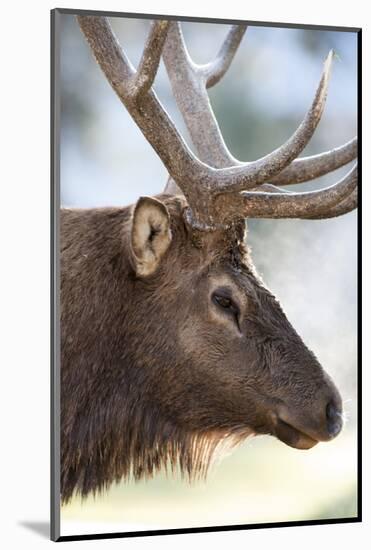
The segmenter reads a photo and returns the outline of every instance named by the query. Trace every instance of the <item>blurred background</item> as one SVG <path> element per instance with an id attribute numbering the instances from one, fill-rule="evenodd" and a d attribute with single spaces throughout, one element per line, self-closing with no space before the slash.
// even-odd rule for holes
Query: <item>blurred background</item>
<path id="1" fill-rule="evenodd" d="M 357 260 L 356 211 L 337 219 L 321 221 L 273 220 L 249 220 L 248 226 L 254 261 L 268 286 L 279 297 L 291 322 L 336 382 L 343 396 L 347 421 L 342 433 L 333 442 L 321 444 L 306 452 L 295 450 L 268 436 L 248 440 L 214 468 L 207 481 L 190 486 L 187 482 L 160 475 L 150 481 L 138 483 L 121 483 L 99 498 L 75 499 L 61 510 L 61 535 L 102 532 L 352 517 L 357 516 L 357 349 L 356 345 L 357 329 Z M 336 52 L 326 108 L 321 122 L 304 155 L 313 154 L 339 146 L 357 133 L 357 37 L 355 33 L 250 26 L 227 74 L 210 92 L 211 101 L 227 144 L 238 160 L 254 160 L 281 145 L 297 127 L 312 100 L 327 52 L 333 47 Z M 101 73 L 72 15 L 61 15 L 61 204 L 67 207 L 85 207 L 132 204 L 141 195 L 153 195 L 162 192 L 167 177 L 165 168 L 137 128 Z M 227 25 L 210 23 L 182 23 L 188 49 L 196 62 L 208 62 L 216 54 L 227 31 Z M 111 18 L 112 25 L 131 62 L 137 66 L 149 27 L 149 20 Z M 154 85 L 161 101 L 191 146 L 171 92 L 165 69 L 162 63 Z M 347 167 L 330 175 L 300 187 L 303 191 L 331 184 L 348 171 Z"/>

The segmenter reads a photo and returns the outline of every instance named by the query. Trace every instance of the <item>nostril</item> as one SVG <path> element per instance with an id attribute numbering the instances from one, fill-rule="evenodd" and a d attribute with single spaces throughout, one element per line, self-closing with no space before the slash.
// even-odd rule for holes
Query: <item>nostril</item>
<path id="1" fill-rule="evenodd" d="M 326 411 L 326 416 L 328 421 L 331 422 L 335 421 L 337 416 L 337 410 L 335 406 L 332 402 L 331 402 L 327 404 Z"/>
<path id="2" fill-rule="evenodd" d="M 328 432 L 331 437 L 335 437 L 341 430 L 342 426 L 342 416 L 341 412 L 332 401 L 327 404 L 326 408 L 326 412 L 327 428 Z"/>

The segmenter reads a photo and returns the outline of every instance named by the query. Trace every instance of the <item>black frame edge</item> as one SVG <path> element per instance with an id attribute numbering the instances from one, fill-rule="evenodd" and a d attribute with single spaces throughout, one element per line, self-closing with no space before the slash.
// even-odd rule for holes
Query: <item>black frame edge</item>
<path id="1" fill-rule="evenodd" d="M 240 19 L 233 19 L 213 18 L 190 16 L 184 16 L 168 14 L 154 14 L 127 12 L 121 12 L 101 10 L 93 10 L 62 8 L 56 8 L 52 11 L 57 11 L 61 14 L 74 15 L 84 15 L 114 17 L 136 18 L 145 19 L 159 19 L 164 18 L 174 20 L 189 22 L 194 22 L 224 24 L 246 24 L 252 26 L 263 26 L 284 28 L 320 30 L 329 30 L 343 32 L 357 32 L 362 29 L 358 27 L 330 26 L 330 25 L 303 24 L 276 22 L 257 21 Z"/>
<path id="2" fill-rule="evenodd" d="M 359 142 L 358 154 L 359 176 L 358 186 L 359 188 L 359 199 L 357 217 L 357 319 L 358 323 L 357 332 L 357 433 L 357 509 L 358 516 L 362 522 L 363 505 L 362 500 L 362 407 L 363 400 L 362 391 L 362 218 L 363 214 L 362 193 L 362 114 L 362 28 L 357 33 L 357 130 Z"/>
<path id="3" fill-rule="evenodd" d="M 154 530 L 111 533 L 105 533 L 82 535 L 69 535 L 59 537 L 58 542 L 62 542 L 84 540 L 96 540 L 105 539 L 126 538 L 185 534 L 192 534 L 205 533 L 220 532 L 241 531 L 272 528 L 283 528 L 297 526 L 311 526 L 337 524 L 359 523 L 362 521 L 358 518 L 345 518 L 318 520 L 309 520 L 274 523 L 265 523 L 242 525 L 233 525 L 209 527 L 185 528 L 174 529 Z"/>
<path id="4" fill-rule="evenodd" d="M 59 25 L 59 9 L 50 11 L 51 23 L 51 33 L 50 54 L 51 72 L 50 95 L 50 222 L 51 231 L 50 236 L 51 271 L 50 278 L 51 305 L 50 312 L 51 345 L 50 350 L 50 376 L 51 380 L 50 393 L 50 456 L 51 460 L 50 469 L 51 484 L 50 489 L 50 539 L 56 541 L 60 539 L 60 431 L 59 360 L 59 275 L 58 263 L 59 255 L 59 208 L 60 202 L 59 192 L 60 142 L 59 138 L 60 118 L 59 78 L 60 68 Z"/>

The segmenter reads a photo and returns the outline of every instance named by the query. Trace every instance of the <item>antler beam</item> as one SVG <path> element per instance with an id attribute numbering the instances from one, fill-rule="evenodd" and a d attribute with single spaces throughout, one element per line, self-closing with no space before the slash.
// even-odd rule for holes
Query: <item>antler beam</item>
<path id="1" fill-rule="evenodd" d="M 217 55 L 215 60 L 202 67 L 205 76 L 206 88 L 209 88 L 217 84 L 228 70 L 231 63 L 245 33 L 247 28 L 245 25 L 232 25 Z"/>
<path id="2" fill-rule="evenodd" d="M 160 20 L 153 23 L 149 34 L 137 72 L 134 77 L 133 85 L 133 89 L 138 97 L 140 97 L 149 91 L 154 81 L 157 72 L 161 57 L 164 44 L 169 26 L 169 22 Z"/>

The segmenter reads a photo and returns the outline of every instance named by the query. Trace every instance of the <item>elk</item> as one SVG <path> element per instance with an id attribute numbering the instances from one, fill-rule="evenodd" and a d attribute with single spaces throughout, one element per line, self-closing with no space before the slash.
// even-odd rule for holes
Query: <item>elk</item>
<path id="1" fill-rule="evenodd" d="M 169 172 L 169 178 L 163 193 L 153 197 L 141 197 L 134 206 L 61 210 L 61 498 L 67 503 L 75 493 L 84 497 L 107 489 L 114 481 L 149 478 L 162 468 L 179 471 L 190 480 L 205 478 L 215 452 L 257 434 L 269 434 L 296 449 L 310 449 L 319 442 L 332 440 L 342 429 L 342 401 L 336 386 L 289 322 L 281 306 L 255 270 L 246 240 L 246 218 L 293 218 L 317 220 L 343 215 L 357 207 L 357 169 L 355 165 L 340 181 L 324 189 L 308 192 L 290 192 L 285 187 L 317 178 L 353 161 L 357 154 L 357 138 L 336 149 L 309 157 L 297 158 L 308 143 L 319 122 L 325 103 L 333 52 L 329 52 L 312 104 L 295 132 L 281 147 L 253 162 L 240 162 L 232 156 L 222 137 L 206 91 L 220 81 L 230 65 L 245 32 L 246 25 L 232 25 L 215 60 L 205 65 L 196 65 L 187 51 L 180 25 L 177 21 L 153 20 L 138 69 L 134 69 L 115 36 L 106 17 L 78 16 L 78 23 L 104 75 Z M 186 145 L 152 88 L 161 57 L 165 64 L 176 101 L 185 120 L 196 154 Z"/>

